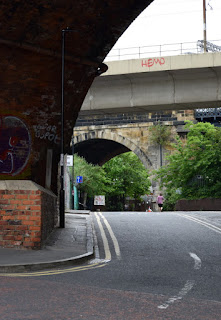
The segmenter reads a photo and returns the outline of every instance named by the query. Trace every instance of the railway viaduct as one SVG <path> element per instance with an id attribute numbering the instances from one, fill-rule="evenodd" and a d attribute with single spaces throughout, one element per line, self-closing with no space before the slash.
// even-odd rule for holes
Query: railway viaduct
<path id="1" fill-rule="evenodd" d="M 58 164 L 61 152 L 61 142 L 64 142 L 64 153 L 69 151 L 73 128 L 86 95 L 95 78 L 107 71 L 107 66 L 103 61 L 110 50 L 120 36 L 144 8 L 150 4 L 152 0 L 124 0 L 120 1 L 110 0 L 95 0 L 91 1 L 79 0 L 28 1 L 24 0 L 8 1 L 2 0 L 0 6 L 1 27 L 0 31 L 1 73 L 0 83 L 1 87 L 0 96 L 0 240 L 0 246 L 9 247 L 40 248 L 57 221 L 57 178 Z M 208 79 L 208 85 L 217 76 L 216 83 L 220 83 L 218 73 L 213 72 L 213 77 Z M 65 40 L 63 48 L 61 42 L 62 34 Z M 60 90 L 63 79 L 64 91 Z M 62 79 L 62 65 L 64 69 L 64 78 Z M 61 106 L 64 102 L 64 114 Z M 183 109 L 189 108 L 184 104 Z M 62 136 L 62 122 L 64 131 Z"/>
<path id="2" fill-rule="evenodd" d="M 86 94 L 95 77 L 107 70 L 103 60 L 119 37 L 142 10 L 152 2 L 151 0 L 123 0 L 119 2 L 113 0 L 73 1 L 69 0 L 37 1 L 30 1 L 24 0 L 10 1 L 2 0 L 0 6 L 1 28 L 0 32 L 1 56 L 0 66 L 1 70 L 0 115 L 0 179 L 24 180 L 28 179 L 56 192 L 56 177 L 57 165 L 60 155 L 61 125 L 61 80 L 62 54 L 61 47 L 62 31 L 68 27 L 71 32 L 65 32 L 65 59 L 64 100 L 65 108 L 64 131 L 64 144 L 67 151 L 70 141 L 73 127 Z M 47 156 L 52 159 L 52 181 L 46 181 L 47 171 Z"/>
<path id="3" fill-rule="evenodd" d="M 90 162 L 101 165 L 117 154 L 131 150 L 139 157 L 147 169 L 151 170 L 158 168 L 160 164 L 159 147 L 151 145 L 149 130 L 150 126 L 159 121 L 170 127 L 176 132 L 182 134 L 185 120 L 195 120 L 194 109 L 220 107 L 221 103 L 221 53 L 208 53 L 204 54 L 193 54 L 155 58 L 138 59 L 107 62 L 109 69 L 93 82 L 83 103 L 74 131 L 74 148 L 76 152 Z"/>
<path id="4" fill-rule="evenodd" d="M 89 162 L 98 165 L 102 165 L 115 156 L 125 152 L 133 151 L 141 161 L 150 174 L 152 185 L 152 189 L 154 200 L 158 194 L 159 190 L 159 184 L 151 178 L 151 172 L 166 163 L 166 155 L 172 151 L 170 146 L 161 147 L 152 142 L 150 128 L 155 124 L 160 123 L 170 128 L 171 132 L 171 137 L 175 137 L 176 134 L 183 138 L 186 136 L 185 121 L 188 120 L 196 122 L 195 114 L 195 110 L 163 110 L 165 111 L 152 112 L 126 113 L 98 115 L 80 114 L 73 131 L 72 145 L 74 144 L 73 152 L 83 157 Z"/>
<path id="5" fill-rule="evenodd" d="M 0 82 L 0 172 L 0 246 L 12 247 L 39 248 L 54 226 L 57 214 L 51 214 L 56 211 L 57 177 L 57 171 L 61 150 L 61 101 L 62 97 L 61 90 L 62 51 L 61 46 L 62 30 L 68 29 L 72 32 L 64 31 L 65 38 L 64 73 L 64 152 L 68 151 L 74 125 L 83 101 L 88 90 L 94 79 L 107 69 L 103 61 L 110 50 L 121 35 L 135 18 L 150 4 L 152 0 L 93 0 L 54 0 L 50 1 L 36 0 L 29 1 L 25 0 L 8 1 L 2 0 L 0 4 L 0 51 L 1 55 L 0 66 L 1 73 Z"/>
<path id="6" fill-rule="evenodd" d="M 108 66 L 108 71 L 94 81 L 88 92 L 81 109 L 78 120 L 74 129 L 73 139 L 74 149 L 79 155 L 84 157 L 89 162 L 101 165 L 118 154 L 129 151 L 133 151 L 143 163 L 150 173 L 164 163 L 165 159 L 164 154 L 171 151 L 154 145 L 151 141 L 150 127 L 159 121 L 165 125 L 169 126 L 175 134 L 184 135 L 184 126 L 185 120 L 195 120 L 195 114 L 194 109 L 201 108 L 220 107 L 221 99 L 220 73 L 221 69 L 221 53 L 208 53 L 206 54 L 190 54 L 186 55 L 107 62 Z M 154 196 L 156 196 L 157 186 L 156 182 L 152 181 Z"/>

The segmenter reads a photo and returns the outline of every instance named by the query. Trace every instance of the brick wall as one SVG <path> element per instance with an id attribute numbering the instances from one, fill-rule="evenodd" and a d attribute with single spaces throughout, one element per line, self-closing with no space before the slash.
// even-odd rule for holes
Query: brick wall
<path id="1" fill-rule="evenodd" d="M 0 181 L 0 247 L 13 248 L 39 249 L 53 229 L 57 222 L 56 197 L 53 193 L 45 189 L 30 181 Z"/>

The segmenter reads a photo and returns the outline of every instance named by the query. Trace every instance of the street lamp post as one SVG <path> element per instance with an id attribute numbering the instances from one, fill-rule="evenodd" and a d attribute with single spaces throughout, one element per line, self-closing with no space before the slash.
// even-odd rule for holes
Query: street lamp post
<path id="1" fill-rule="evenodd" d="M 62 65 L 61 86 L 61 145 L 60 166 L 60 201 L 59 205 L 60 217 L 60 228 L 64 228 L 65 226 L 65 201 L 64 178 L 64 74 L 65 46 L 65 30 L 62 30 Z"/>
<path id="2" fill-rule="evenodd" d="M 72 148 L 73 162 L 72 177 L 71 176 L 72 180 L 72 193 L 74 190 L 74 194 L 71 195 L 73 195 L 72 198 L 72 209 L 75 209 L 74 203 L 75 203 L 75 186 L 74 171 L 74 164 L 75 166 L 74 161 L 74 129 L 73 127 L 73 131 L 72 144 Z M 74 198 L 74 201 L 73 200 Z"/>
<path id="3" fill-rule="evenodd" d="M 60 201 L 59 205 L 60 217 L 60 227 L 63 228 L 65 227 L 65 200 L 64 179 L 64 86 L 65 64 L 65 36 L 66 32 L 76 32 L 76 30 L 71 29 L 67 28 L 62 30 L 62 60 L 61 91 L 61 139 L 60 170 Z M 104 63 L 100 63 L 100 64 L 94 61 L 89 61 L 88 59 L 88 64 L 97 68 L 96 72 L 96 76 L 98 76 L 104 72 L 106 72 L 108 68 L 107 67 Z"/>
<path id="4" fill-rule="evenodd" d="M 65 66 L 65 36 L 66 32 L 74 32 L 76 31 L 71 29 L 67 28 L 62 30 L 62 60 L 61 81 L 61 142 L 60 169 L 60 201 L 59 205 L 60 217 L 60 227 L 63 228 L 65 227 L 65 200 L 64 179 L 64 86 Z"/>

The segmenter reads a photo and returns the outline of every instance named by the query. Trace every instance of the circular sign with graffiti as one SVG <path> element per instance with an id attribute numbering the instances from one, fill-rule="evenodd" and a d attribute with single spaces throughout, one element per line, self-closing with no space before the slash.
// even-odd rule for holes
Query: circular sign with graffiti
<path id="1" fill-rule="evenodd" d="M 19 174 L 26 166 L 30 155 L 31 145 L 31 138 L 27 127 L 23 121 L 17 117 L 13 116 L 2 116 L 0 119 L 0 174 L 2 174 L 14 176 Z"/>

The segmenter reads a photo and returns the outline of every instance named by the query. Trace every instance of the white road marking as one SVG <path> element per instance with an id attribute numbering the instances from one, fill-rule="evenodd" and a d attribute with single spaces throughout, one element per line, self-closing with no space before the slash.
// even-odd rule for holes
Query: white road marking
<path id="1" fill-rule="evenodd" d="M 202 265 L 201 259 L 194 253 L 189 253 L 192 258 L 194 259 L 194 264 L 195 262 L 194 267 L 195 268 L 193 269 L 198 270 L 201 268 L 201 263 Z"/>
<path id="2" fill-rule="evenodd" d="M 100 219 L 100 218 L 96 212 L 95 211 L 95 216 L 97 220 L 98 225 L 100 230 L 102 239 L 103 241 L 105 256 L 105 261 L 110 261 L 111 259 L 111 254 L 107 238 L 101 222 Z"/>
<path id="3" fill-rule="evenodd" d="M 103 220 L 109 232 L 111 238 L 113 242 L 116 255 L 119 260 L 121 258 L 121 254 L 118 242 L 116 237 L 113 232 L 111 227 L 107 220 L 101 212 L 99 213 Z"/>
<path id="4" fill-rule="evenodd" d="M 195 281 L 193 280 L 187 280 L 186 284 L 185 285 L 178 294 L 177 296 L 174 296 L 170 298 L 164 303 L 162 305 L 158 306 L 158 309 L 167 309 L 170 305 L 178 300 L 180 300 L 185 296 L 187 295 L 189 291 L 191 291 L 195 284 Z M 201 267 L 202 263 L 200 258 L 194 253 L 189 253 L 190 257 L 192 257 L 194 260 L 194 268 L 195 270 L 199 270 Z"/>
<path id="5" fill-rule="evenodd" d="M 187 215 L 179 213 L 178 215 L 179 215 L 185 218 L 195 222 L 204 226 L 220 234 L 221 234 L 221 228 L 220 228 L 216 226 L 206 222 L 194 217 L 191 217 Z"/>
<path id="6" fill-rule="evenodd" d="M 180 291 L 177 296 L 174 296 L 170 298 L 163 304 L 159 306 L 158 305 L 158 309 L 166 309 L 172 304 L 178 300 L 181 300 L 193 287 L 195 283 L 195 281 L 193 280 L 188 280 L 185 285 Z"/>

